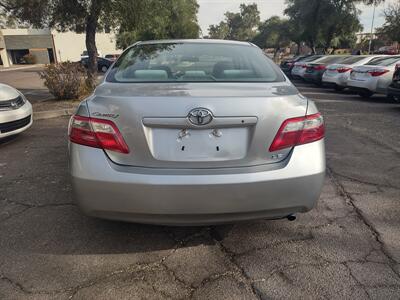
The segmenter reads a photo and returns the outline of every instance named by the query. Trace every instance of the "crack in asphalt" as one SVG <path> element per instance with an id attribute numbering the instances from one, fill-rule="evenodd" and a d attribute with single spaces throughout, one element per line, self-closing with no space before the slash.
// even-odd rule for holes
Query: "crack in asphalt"
<path id="1" fill-rule="evenodd" d="M 6 222 L 6 221 L 18 216 L 22 215 L 24 213 L 29 210 L 38 208 L 55 207 L 76 206 L 76 204 L 74 203 L 59 203 L 39 204 L 32 204 L 22 203 L 14 201 L 11 201 L 7 199 L 2 199 L 0 202 L 2 201 L 8 204 L 10 204 L 16 206 L 21 206 L 25 208 L 15 213 L 12 213 L 8 216 L 0 220 L 0 224 Z"/>
<path id="2" fill-rule="evenodd" d="M 388 188 L 396 190 L 400 190 L 400 188 L 399 187 L 388 184 L 380 184 L 367 181 L 365 181 L 346 175 L 344 175 L 330 169 L 330 171 L 335 177 L 339 177 L 347 180 L 351 182 L 354 182 L 367 185 L 373 186 L 377 188 L 379 192 L 383 192 L 382 188 Z"/>
<path id="3" fill-rule="evenodd" d="M 399 263 L 394 259 L 386 248 L 384 241 L 382 239 L 380 233 L 376 229 L 372 223 L 365 218 L 362 211 L 355 205 L 353 197 L 346 191 L 344 187 L 340 182 L 335 176 L 330 167 L 327 167 L 327 175 L 331 178 L 332 182 L 335 186 L 340 196 L 344 198 L 348 202 L 350 203 L 359 218 L 370 231 L 380 246 L 381 252 L 387 257 L 389 261 L 388 265 L 396 275 L 400 278 L 400 275 L 395 266 Z"/>
<path id="4" fill-rule="evenodd" d="M 215 227 L 211 226 L 209 232 L 210 236 L 214 242 L 218 247 L 223 254 L 225 255 L 228 260 L 236 269 L 240 279 L 245 284 L 248 291 L 252 293 L 257 299 L 262 300 L 262 294 L 255 286 L 252 280 L 246 273 L 244 269 L 236 262 L 235 258 L 235 254 L 226 247 L 225 246 L 221 241 L 222 239 L 216 230 Z"/>

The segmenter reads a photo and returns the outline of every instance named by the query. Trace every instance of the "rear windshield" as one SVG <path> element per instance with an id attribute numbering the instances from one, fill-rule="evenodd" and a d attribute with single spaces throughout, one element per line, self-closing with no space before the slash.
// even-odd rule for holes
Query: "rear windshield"
<path id="1" fill-rule="evenodd" d="M 351 56 L 353 57 L 349 57 L 345 59 L 340 63 L 345 64 L 350 64 L 348 65 L 354 64 L 363 60 L 367 58 L 364 56 Z"/>
<path id="2" fill-rule="evenodd" d="M 324 56 L 322 55 L 316 55 L 308 57 L 307 57 L 300 61 L 305 62 L 311 62 L 316 60 Z"/>
<path id="3" fill-rule="evenodd" d="M 334 63 L 338 63 L 341 62 L 345 59 L 349 57 L 346 56 L 328 56 L 318 61 L 318 63 L 332 63 L 330 64 Z"/>
<path id="4" fill-rule="evenodd" d="M 145 44 L 133 46 L 125 52 L 117 61 L 107 76 L 107 81 L 112 82 L 222 82 L 280 82 L 285 80 L 282 74 L 275 64 L 270 61 L 263 53 L 260 49 L 253 46 L 242 45 L 207 43 L 160 43 L 158 44 Z"/>
<path id="5" fill-rule="evenodd" d="M 374 65 L 385 66 L 389 66 L 394 64 L 399 61 L 400 61 L 400 57 L 399 56 L 395 56 L 393 57 L 388 57 L 390 58 L 384 57 L 386 58 L 380 58 L 372 61 L 367 64 L 369 65 Z"/>

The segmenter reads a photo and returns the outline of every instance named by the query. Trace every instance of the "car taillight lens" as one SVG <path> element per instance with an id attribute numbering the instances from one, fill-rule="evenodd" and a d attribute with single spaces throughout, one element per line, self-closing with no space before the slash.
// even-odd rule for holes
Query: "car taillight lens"
<path id="1" fill-rule="evenodd" d="M 376 77 L 383 75 L 389 72 L 389 70 L 383 69 L 374 69 L 376 70 L 371 70 L 367 72 L 371 75 L 371 76 Z"/>
<path id="2" fill-rule="evenodd" d="M 279 150 L 313 142 L 324 138 L 325 130 L 324 121 L 322 115 L 319 113 L 310 115 L 303 117 L 293 118 L 285 120 L 279 129 L 277 134 L 274 139 L 269 149 L 270 152 L 278 151 Z"/>
<path id="3" fill-rule="evenodd" d="M 313 69 L 317 71 L 324 70 L 326 69 L 326 66 L 324 65 L 320 65 L 312 67 Z"/>
<path id="4" fill-rule="evenodd" d="M 337 68 L 337 72 L 342 73 L 344 73 L 348 72 L 352 70 L 352 68 L 346 68 L 342 67 L 344 68 Z"/>
<path id="5" fill-rule="evenodd" d="M 71 142 L 91 147 L 100 148 L 105 150 L 109 150 L 127 154 L 129 153 L 129 149 L 116 125 L 110 120 L 101 119 L 79 116 L 76 115 L 71 118 L 69 129 L 69 137 Z"/>

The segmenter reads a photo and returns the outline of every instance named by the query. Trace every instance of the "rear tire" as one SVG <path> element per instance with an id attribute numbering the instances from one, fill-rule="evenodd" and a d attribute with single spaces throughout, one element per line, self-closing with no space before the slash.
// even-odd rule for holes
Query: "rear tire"
<path id="1" fill-rule="evenodd" d="M 374 93 L 370 91 L 361 91 L 357 93 L 359 94 L 358 95 L 363 98 L 370 98 Z"/>
<path id="2" fill-rule="evenodd" d="M 334 90 L 338 92 L 340 92 L 344 90 L 346 88 L 341 86 L 335 85 Z"/>
<path id="3" fill-rule="evenodd" d="M 388 95 L 387 97 L 389 101 L 396 103 L 400 103 L 400 97 L 393 95 Z"/>

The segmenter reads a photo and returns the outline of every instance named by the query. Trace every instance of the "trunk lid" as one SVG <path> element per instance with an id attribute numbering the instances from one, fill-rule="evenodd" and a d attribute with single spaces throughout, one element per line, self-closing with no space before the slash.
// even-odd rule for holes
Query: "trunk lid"
<path id="1" fill-rule="evenodd" d="M 299 95 L 297 89 L 288 82 L 280 83 L 122 83 L 109 83 L 105 82 L 97 88 L 94 96 L 88 102 L 89 113 L 93 117 L 111 119 L 119 129 L 130 150 L 129 155 L 106 150 L 109 159 L 118 164 L 133 166 L 157 168 L 205 168 L 238 167 L 275 163 L 281 161 L 289 154 L 291 149 L 285 149 L 271 154 L 268 149 L 283 121 L 289 118 L 305 116 L 307 108 L 307 99 Z M 199 113 L 204 124 L 199 124 Z M 190 121 L 188 116 L 191 111 L 192 113 Z M 210 112 L 210 120 L 206 113 Z"/>

